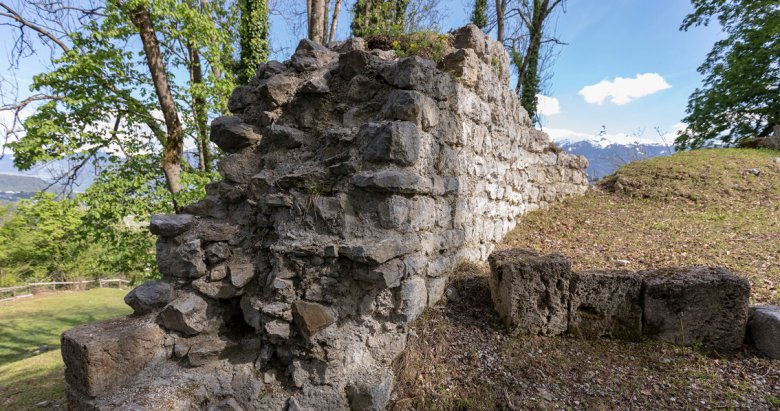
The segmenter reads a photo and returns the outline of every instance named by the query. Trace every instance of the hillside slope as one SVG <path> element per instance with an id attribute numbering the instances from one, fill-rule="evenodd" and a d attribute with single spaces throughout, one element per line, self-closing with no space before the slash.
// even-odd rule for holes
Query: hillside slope
<path id="1" fill-rule="evenodd" d="M 394 364 L 398 380 L 394 409 L 729 409 L 780 409 L 780 366 L 777 362 L 757 357 L 748 349 L 732 357 L 719 357 L 691 347 L 679 347 L 660 342 L 633 343 L 620 341 L 538 337 L 508 338 L 491 304 L 485 266 L 463 265 L 448 284 L 446 300 L 431 309 L 415 325 L 404 355 Z M 626 267 L 630 269 L 684 265 L 722 265 L 749 279 L 753 287 L 753 302 L 780 304 L 780 151 L 719 149 L 680 153 L 638 162 L 622 168 L 585 195 L 530 214 L 523 218 L 501 247 L 530 247 L 544 253 L 561 252 L 571 259 L 575 269 Z"/>

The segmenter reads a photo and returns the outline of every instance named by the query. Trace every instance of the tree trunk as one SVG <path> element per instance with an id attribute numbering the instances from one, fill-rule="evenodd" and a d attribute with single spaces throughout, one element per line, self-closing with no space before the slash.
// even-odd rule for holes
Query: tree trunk
<path id="1" fill-rule="evenodd" d="M 208 133 L 208 110 L 206 100 L 202 94 L 202 90 L 195 90 L 192 103 L 193 107 L 194 120 L 197 133 L 196 141 L 198 149 L 199 159 L 199 171 L 206 172 L 210 172 L 210 157 Z M 190 75 L 191 83 L 199 88 L 203 85 L 203 76 L 199 50 L 190 43 L 188 49 L 190 60 Z"/>
<path id="2" fill-rule="evenodd" d="M 337 29 L 338 19 L 339 14 L 342 2 L 342 0 L 336 0 L 334 7 L 334 10 L 329 31 L 328 42 L 334 41 L 336 29 Z"/>
<path id="3" fill-rule="evenodd" d="M 506 6 L 506 0 L 495 0 L 497 21 L 497 41 L 503 44 L 504 36 L 504 21 Z"/>
<path id="4" fill-rule="evenodd" d="M 167 137 L 164 143 L 162 165 L 169 191 L 172 193 L 172 200 L 174 208 L 178 213 L 179 209 L 176 199 L 176 195 L 181 189 L 180 178 L 184 131 L 178 116 L 178 112 L 171 91 L 161 53 L 158 40 L 152 23 L 149 9 L 145 7 L 137 7 L 129 12 L 132 23 L 138 28 L 146 59 L 165 122 L 167 131 Z"/>
<path id="5" fill-rule="evenodd" d="M 311 0 L 311 5 L 309 17 L 309 39 L 318 43 L 322 43 L 324 39 L 323 32 L 323 28 L 326 24 L 322 21 L 325 19 L 323 13 L 325 0 Z"/>
<path id="6" fill-rule="evenodd" d="M 328 39 L 328 34 L 329 22 L 328 18 L 329 12 L 329 6 L 330 0 L 323 0 L 322 5 L 322 44 L 327 43 Z"/>

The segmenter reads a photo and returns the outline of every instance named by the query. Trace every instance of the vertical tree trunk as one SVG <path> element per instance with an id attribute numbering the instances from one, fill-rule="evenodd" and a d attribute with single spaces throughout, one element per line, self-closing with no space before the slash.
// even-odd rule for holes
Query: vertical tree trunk
<path id="1" fill-rule="evenodd" d="M 149 9 L 145 7 L 137 7 L 129 12 L 132 23 L 138 28 L 146 59 L 165 122 L 167 131 L 167 136 L 163 149 L 162 169 L 165 175 L 168 188 L 172 195 L 173 208 L 178 212 L 179 207 L 176 201 L 176 194 L 181 191 L 180 178 L 184 131 L 178 116 L 178 112 L 171 91 L 161 53 L 158 40 L 152 23 Z"/>
<path id="2" fill-rule="evenodd" d="M 506 0 L 495 0 L 496 11 L 497 21 L 497 41 L 503 43 L 504 37 L 504 21 L 506 6 Z"/>
<path id="3" fill-rule="evenodd" d="M 328 17 L 329 13 L 329 6 L 330 0 L 323 0 L 322 5 L 322 44 L 327 43 L 329 35 L 328 36 L 329 21 Z"/>
<path id="4" fill-rule="evenodd" d="M 197 132 L 196 143 L 197 143 L 199 158 L 199 170 L 203 172 L 210 172 L 210 155 L 208 133 L 208 109 L 206 101 L 202 94 L 202 90 L 195 90 L 192 103 L 193 107 L 194 120 Z M 203 85 L 203 76 L 199 50 L 190 43 L 188 49 L 190 60 L 190 76 L 191 82 L 195 87 L 199 87 Z"/>
<path id="5" fill-rule="evenodd" d="M 342 0 L 336 0 L 334 7 L 334 10 L 329 31 L 328 42 L 334 41 L 336 29 L 337 29 L 338 19 L 339 14 L 342 2 Z"/>
<path id="6" fill-rule="evenodd" d="M 323 43 L 323 28 L 324 24 L 323 21 L 324 17 L 323 12 L 324 7 L 323 4 L 325 0 L 311 0 L 311 5 L 309 15 L 309 39 L 318 43 Z"/>

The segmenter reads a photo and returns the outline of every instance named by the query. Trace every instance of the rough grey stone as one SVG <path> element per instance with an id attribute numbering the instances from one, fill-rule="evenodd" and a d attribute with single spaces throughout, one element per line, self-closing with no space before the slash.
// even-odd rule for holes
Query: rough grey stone
<path id="1" fill-rule="evenodd" d="M 230 112 L 237 113 L 249 106 L 257 102 L 257 97 L 254 91 L 254 87 L 248 86 L 238 86 L 232 93 L 228 102 L 228 108 Z"/>
<path id="2" fill-rule="evenodd" d="M 195 294 L 185 294 L 167 305 L 162 311 L 159 316 L 160 323 L 166 328 L 170 330 L 178 331 L 186 335 L 195 335 L 207 330 L 209 321 L 207 317 L 208 303 L 202 298 Z"/>
<path id="3" fill-rule="evenodd" d="M 272 340 L 276 341 L 289 339 L 290 335 L 290 325 L 288 322 L 280 320 L 272 320 L 264 325 L 264 330 Z"/>
<path id="4" fill-rule="evenodd" d="M 648 337 L 660 339 L 681 345 L 689 345 L 700 343 L 707 347 L 723 351 L 734 351 L 741 348 L 746 329 L 750 288 L 748 281 L 722 268 L 710 267 L 694 267 L 651 270 L 640 272 L 644 277 L 643 305 L 644 315 L 643 334 Z"/>
<path id="5" fill-rule="evenodd" d="M 418 91 L 402 90 L 394 90 L 388 96 L 387 101 L 382 109 L 382 115 L 391 120 L 402 120 L 411 122 L 425 130 L 437 125 L 439 120 L 439 110 L 436 103 L 433 99 Z"/>
<path id="6" fill-rule="evenodd" d="M 218 263 L 224 261 L 229 258 L 231 254 L 230 247 L 227 243 L 223 242 L 218 242 L 207 245 L 204 250 L 206 260 L 208 264 L 213 265 Z"/>
<path id="7" fill-rule="evenodd" d="M 566 331 L 568 322 L 569 284 L 571 280 L 571 265 L 561 254 L 553 254 L 542 256 L 530 250 L 516 249 L 495 251 L 489 258 L 491 273 L 489 280 L 491 294 L 495 309 L 504 322 L 510 334 L 537 335 L 559 335 Z"/>
<path id="8" fill-rule="evenodd" d="M 380 225 L 384 228 L 390 229 L 402 227 L 408 221 L 411 208 L 411 203 L 407 198 L 402 196 L 392 195 L 383 201 L 378 208 L 378 212 Z"/>
<path id="9" fill-rule="evenodd" d="M 361 410 L 380 411 L 385 409 L 390 399 L 393 387 L 393 379 L 391 374 L 387 373 L 383 373 L 367 380 L 355 382 L 347 386 L 347 395 L 349 399 L 350 409 L 356 411 Z"/>
<path id="10" fill-rule="evenodd" d="M 329 94 L 330 90 L 326 80 L 322 77 L 316 77 L 306 81 L 301 88 L 301 92 L 305 94 L 311 94 L 318 95 Z"/>
<path id="11" fill-rule="evenodd" d="M 772 359 L 780 359 L 780 307 L 764 305 L 750 307 L 748 325 L 748 338 L 758 352 Z"/>
<path id="12" fill-rule="evenodd" d="M 415 320 L 423 311 L 427 303 L 427 298 L 428 294 L 425 281 L 422 277 L 414 276 L 402 283 L 400 291 L 400 302 L 398 308 L 398 313 L 402 318 L 404 323 L 409 323 Z"/>
<path id="13" fill-rule="evenodd" d="M 161 238 L 157 243 L 156 252 L 157 262 L 160 270 L 164 275 L 172 277 L 195 278 L 199 278 L 206 274 L 207 269 L 204 260 L 203 250 L 201 248 L 201 241 L 198 239 L 188 241 L 181 244 L 174 242 L 166 241 Z"/>
<path id="14" fill-rule="evenodd" d="M 224 279 L 227 275 L 227 266 L 225 265 L 218 265 L 211 269 L 209 273 L 209 277 L 212 281 L 216 281 Z"/>
<path id="15" fill-rule="evenodd" d="M 355 186 L 374 191 L 394 192 L 404 194 L 427 194 L 431 192 L 432 188 L 432 180 L 406 170 L 401 171 L 389 169 L 367 174 L 360 174 L 353 176 L 351 181 Z"/>
<path id="16" fill-rule="evenodd" d="M 400 89 L 420 89 L 426 87 L 426 82 L 430 82 L 436 67 L 434 62 L 415 55 L 400 59 L 394 64 L 384 67 L 380 73 L 383 79 L 388 83 Z"/>
<path id="17" fill-rule="evenodd" d="M 207 296 L 216 299 L 230 299 L 240 294 L 240 290 L 232 284 L 226 281 L 219 280 L 215 281 L 209 281 L 205 276 L 192 282 L 193 288 Z"/>
<path id="18" fill-rule="evenodd" d="M 286 104 L 291 100 L 299 84 L 300 80 L 296 77 L 283 74 L 278 74 L 267 80 L 259 89 L 259 93 L 265 103 L 271 108 L 276 108 Z"/>
<path id="19" fill-rule="evenodd" d="M 343 78 L 348 80 L 357 75 L 363 73 L 370 63 L 373 57 L 371 54 L 362 50 L 352 50 L 339 55 L 338 62 L 339 73 Z"/>
<path id="20" fill-rule="evenodd" d="M 165 237 L 174 237 L 187 231 L 193 226 L 195 220 L 194 216 L 187 214 L 176 214 L 172 215 L 152 215 L 149 228 L 152 234 Z"/>
<path id="21" fill-rule="evenodd" d="M 357 272 L 357 278 L 362 281 L 368 282 L 374 286 L 382 288 L 391 288 L 398 287 L 402 278 L 403 279 L 405 267 L 403 262 L 399 259 L 393 259 L 376 267 Z"/>
<path id="22" fill-rule="evenodd" d="M 610 271 L 588 271 L 574 273 L 570 285 L 569 319 L 567 333 L 577 337 L 586 338 L 600 338 L 605 337 L 633 341 L 640 341 L 642 334 L 642 313 L 641 296 L 642 280 L 641 276 L 634 272 L 623 270 L 612 270 Z"/>
<path id="23" fill-rule="evenodd" d="M 135 315 L 144 315 L 152 312 L 157 309 L 161 308 L 171 301 L 173 297 L 173 289 L 167 282 L 156 280 L 152 280 L 144 283 L 135 288 L 123 298 L 126 304 L 133 308 Z"/>
<path id="24" fill-rule="evenodd" d="M 245 286 L 254 278 L 255 274 L 255 268 L 254 264 L 244 264 L 232 263 L 227 266 L 229 267 L 231 283 L 237 288 L 241 288 Z"/>
<path id="25" fill-rule="evenodd" d="M 365 160 L 373 162 L 394 162 L 401 165 L 411 165 L 419 158 L 420 144 L 420 133 L 418 128 L 412 123 L 405 121 L 395 121 L 382 124 L 368 123 L 359 129 L 358 139 L 362 142 L 361 151 Z"/>
<path id="26" fill-rule="evenodd" d="M 258 143 L 262 136 L 256 132 L 252 126 L 243 122 L 240 118 L 232 116 L 222 116 L 212 121 L 210 132 L 210 140 L 227 153 L 234 153 L 242 149 Z"/>
<path id="27" fill-rule="evenodd" d="M 281 148 L 290 149 L 301 147 L 301 146 L 310 144 L 311 141 L 308 135 L 302 131 L 292 127 L 280 125 L 272 125 L 266 129 L 266 139 L 268 146 L 277 146 Z"/>
<path id="28" fill-rule="evenodd" d="M 479 55 L 484 55 L 486 51 L 486 43 L 484 34 L 480 28 L 473 24 L 469 24 L 454 31 L 452 43 L 456 49 L 470 49 Z"/>
<path id="29" fill-rule="evenodd" d="M 381 264 L 391 259 L 407 253 L 409 249 L 400 238 L 388 238 L 366 245 L 344 246 L 339 248 L 339 254 L 354 261 L 365 263 Z"/>

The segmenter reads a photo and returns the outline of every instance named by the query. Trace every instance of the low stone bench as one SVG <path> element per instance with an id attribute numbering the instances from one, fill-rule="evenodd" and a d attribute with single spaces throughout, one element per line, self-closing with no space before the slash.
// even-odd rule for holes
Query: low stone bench
<path id="1" fill-rule="evenodd" d="M 635 341 L 645 338 L 659 339 L 682 345 L 701 345 L 721 351 L 734 351 L 742 347 L 747 323 L 750 286 L 746 280 L 722 268 L 705 267 L 675 268 L 635 272 L 624 270 L 599 270 L 579 272 L 571 271 L 569 262 L 560 254 L 541 255 L 531 250 L 511 249 L 494 252 L 489 259 L 491 267 L 490 288 L 495 308 L 511 335 L 557 335 L 566 334 L 583 338 L 612 338 Z"/>

